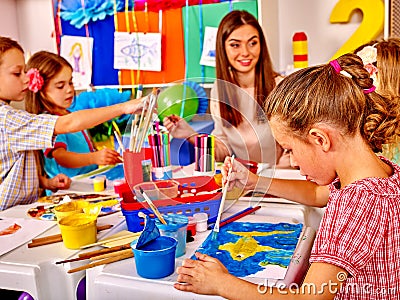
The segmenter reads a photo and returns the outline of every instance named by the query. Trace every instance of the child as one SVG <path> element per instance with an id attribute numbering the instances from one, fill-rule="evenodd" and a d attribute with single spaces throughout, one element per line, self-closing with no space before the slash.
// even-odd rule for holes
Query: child
<path id="1" fill-rule="evenodd" d="M 400 39 L 392 37 L 385 40 L 377 41 L 373 41 L 360 47 L 354 51 L 363 61 L 365 67 L 369 72 L 377 88 L 377 92 L 384 95 L 389 93 L 400 96 Z M 396 139 L 393 143 L 388 144 L 383 147 L 382 155 L 397 163 L 400 163 L 400 140 Z"/>
<path id="2" fill-rule="evenodd" d="M 175 289 L 204 294 L 216 294 L 229 299 L 287 299 L 297 297 L 304 299 L 395 299 L 400 291 L 400 267 L 400 167 L 384 158 L 377 156 L 374 152 L 380 151 L 383 145 L 399 134 L 399 102 L 387 99 L 376 93 L 371 79 L 360 58 L 353 54 L 346 54 L 328 64 L 306 68 L 292 74 L 282 81 L 269 97 L 265 109 L 274 137 L 289 152 L 292 165 L 300 168 L 301 174 L 307 177 L 307 181 L 285 180 L 266 178 L 261 180 L 271 194 L 304 203 L 322 206 L 327 205 L 310 257 L 311 264 L 302 287 L 294 288 L 262 287 L 232 276 L 218 260 L 196 252 L 197 260 L 185 260 L 177 270 L 178 276 Z M 231 183 L 244 183 L 248 189 L 257 185 L 257 176 L 249 173 L 238 162 L 234 162 Z M 230 165 L 229 160 L 225 160 L 224 172 L 225 179 Z"/>
<path id="3" fill-rule="evenodd" d="M 33 150 L 37 150 L 54 147 L 54 141 L 57 134 L 80 131 L 104 122 L 120 115 L 124 114 L 140 112 L 142 107 L 141 99 L 102 108 L 88 110 L 84 110 L 61 116 L 56 116 L 47 114 L 35 115 L 9 107 L 9 101 L 22 101 L 28 88 L 29 79 L 25 72 L 25 63 L 23 49 L 17 42 L 9 38 L 0 36 L 0 138 L 1 142 L 0 147 L 0 211 L 15 205 L 32 203 L 38 199 L 39 180 L 35 155 Z M 68 183 L 61 180 L 55 186 L 59 188 L 67 187 Z"/>
<path id="4" fill-rule="evenodd" d="M 68 108 L 71 106 L 75 93 L 72 81 L 72 75 L 73 69 L 69 62 L 59 55 L 45 51 L 40 51 L 31 56 L 27 64 L 27 70 L 31 70 L 32 76 L 37 78 L 41 84 L 35 86 L 34 91 L 28 91 L 25 103 L 26 110 L 31 113 L 38 114 L 47 113 L 61 116 L 69 114 Z M 78 132 L 62 134 L 56 137 L 54 148 L 49 148 L 44 151 L 44 168 L 47 174 L 52 177 L 59 173 L 63 173 L 71 177 L 78 175 L 87 173 L 96 169 L 100 165 L 113 165 L 121 162 L 121 157 L 115 150 L 106 148 L 95 151 L 92 143 L 86 131 L 84 130 Z"/>

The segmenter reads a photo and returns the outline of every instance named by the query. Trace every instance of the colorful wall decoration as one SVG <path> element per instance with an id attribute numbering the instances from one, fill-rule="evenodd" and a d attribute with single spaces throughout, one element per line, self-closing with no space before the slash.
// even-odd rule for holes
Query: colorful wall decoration
<path id="1" fill-rule="evenodd" d="M 60 37 L 64 35 L 93 38 L 92 79 L 91 83 L 95 86 L 151 84 L 161 85 L 190 78 L 197 78 L 197 82 L 212 82 L 215 77 L 215 67 L 200 65 L 201 53 L 205 27 L 217 27 L 223 16 L 233 9 L 246 9 L 257 17 L 257 0 L 236 1 L 216 0 L 188 0 L 162 1 L 150 0 L 146 1 L 132 0 L 53 0 L 54 13 L 58 46 L 60 41 Z M 114 69 L 114 32 L 143 33 L 161 33 L 161 71 L 140 69 L 140 60 L 134 70 L 122 69 Z"/>

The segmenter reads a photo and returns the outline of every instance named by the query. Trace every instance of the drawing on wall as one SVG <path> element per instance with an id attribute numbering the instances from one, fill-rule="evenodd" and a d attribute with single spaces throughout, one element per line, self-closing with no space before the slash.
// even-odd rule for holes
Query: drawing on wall
<path id="1" fill-rule="evenodd" d="M 60 55 L 70 62 L 73 69 L 73 82 L 75 88 L 86 88 L 90 87 L 91 83 L 92 71 L 92 58 L 93 42 L 93 38 L 89 37 L 73 36 L 65 36 L 67 35 L 61 37 L 60 51 Z"/>
<path id="2" fill-rule="evenodd" d="M 220 260 L 228 270 L 232 274 L 238 277 L 249 277 L 277 279 L 284 279 L 286 272 L 302 231 L 303 224 L 277 223 L 261 223 L 239 222 L 234 222 L 221 228 L 215 239 L 212 238 L 213 232 L 210 234 L 197 251 L 207 254 Z"/>
<path id="3" fill-rule="evenodd" d="M 114 32 L 114 69 L 142 70 L 149 71 L 161 71 L 161 33 L 142 33 Z"/>
<path id="4" fill-rule="evenodd" d="M 200 64 L 203 65 L 208 66 L 215 67 L 216 49 L 216 41 L 217 29 L 219 28 L 213 27 L 207 27 L 209 26 L 205 27 L 203 46 L 203 50 L 201 55 Z"/>

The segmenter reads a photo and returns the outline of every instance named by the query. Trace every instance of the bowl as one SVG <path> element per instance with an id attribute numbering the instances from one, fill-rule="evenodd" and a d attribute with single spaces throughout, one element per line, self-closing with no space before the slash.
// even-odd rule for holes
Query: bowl
<path id="1" fill-rule="evenodd" d="M 63 218 L 72 215 L 83 212 L 83 208 L 87 207 L 90 204 L 86 201 L 80 200 L 76 200 L 78 201 L 73 201 L 64 203 L 57 206 L 53 209 L 57 219 L 59 221 Z"/>
<path id="2" fill-rule="evenodd" d="M 136 249 L 136 241 L 132 242 L 131 246 L 134 253 L 137 274 L 144 278 L 155 279 L 166 277 L 173 273 L 175 268 L 175 255 L 177 242 L 174 238 L 167 236 L 161 236 L 146 244 L 139 249 Z"/>
<path id="3" fill-rule="evenodd" d="M 135 185 L 133 190 L 135 194 L 137 201 L 142 202 L 146 200 L 144 198 L 140 190 L 141 187 L 148 197 L 152 200 L 169 199 L 178 197 L 178 191 L 179 183 L 174 180 L 160 180 L 162 181 L 150 182 L 145 182 Z"/>

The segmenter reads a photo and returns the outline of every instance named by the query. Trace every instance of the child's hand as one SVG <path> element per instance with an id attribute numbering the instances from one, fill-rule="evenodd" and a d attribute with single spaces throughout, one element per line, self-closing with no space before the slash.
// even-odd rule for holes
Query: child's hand
<path id="1" fill-rule="evenodd" d="M 182 266 L 177 268 L 176 272 L 178 273 L 177 281 L 174 285 L 175 288 L 182 291 L 188 291 L 200 294 L 217 295 L 220 288 L 227 284 L 229 284 L 228 279 L 230 276 L 227 270 L 219 260 L 207 255 L 196 252 L 195 254 L 198 260 L 185 259 L 182 264 Z"/>
<path id="2" fill-rule="evenodd" d="M 147 96 L 137 99 L 130 100 L 122 104 L 124 107 L 125 114 L 140 114 L 144 105 L 145 102 L 148 101 L 148 96 Z"/>
<path id="3" fill-rule="evenodd" d="M 52 178 L 46 178 L 43 182 L 43 188 L 50 190 L 53 192 L 55 192 L 60 189 L 67 189 L 70 187 L 71 183 L 71 179 L 67 176 L 64 174 L 59 174 Z"/>
<path id="4" fill-rule="evenodd" d="M 228 184 L 228 190 L 230 190 L 236 186 L 240 188 L 249 189 L 253 189 L 256 185 L 258 180 L 258 176 L 250 171 L 242 164 L 236 160 L 234 160 L 232 165 L 231 161 L 231 157 L 229 156 L 225 158 L 224 164 L 221 167 L 221 172 L 223 176 L 223 185 Z M 232 171 L 229 182 L 227 182 L 229 169 L 232 166 Z"/>
<path id="5" fill-rule="evenodd" d="M 179 117 L 180 116 L 172 115 L 171 116 L 165 117 L 163 120 L 163 124 L 171 134 L 174 138 L 178 138 L 185 139 L 197 134 L 197 133 L 184 119 Z"/>
<path id="6" fill-rule="evenodd" d="M 122 160 L 120 154 L 114 150 L 107 148 L 105 148 L 98 151 L 91 153 L 92 157 L 93 164 L 102 165 L 114 165 L 121 162 Z"/>

